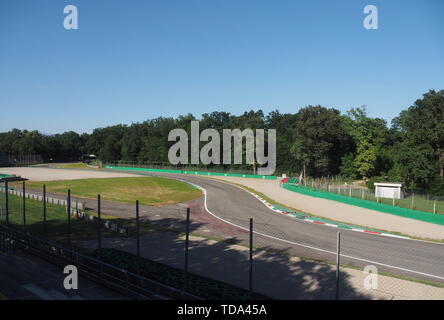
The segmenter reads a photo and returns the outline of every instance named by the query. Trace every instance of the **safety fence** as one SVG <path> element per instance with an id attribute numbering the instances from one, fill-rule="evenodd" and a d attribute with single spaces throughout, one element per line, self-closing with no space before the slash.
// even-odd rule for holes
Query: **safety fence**
<path id="1" fill-rule="evenodd" d="M 136 167 L 124 167 L 110 166 L 108 165 L 104 167 L 108 169 L 123 170 L 135 171 L 150 172 L 168 173 L 185 174 L 192 175 L 215 176 L 238 177 L 249 178 L 253 178 L 264 179 L 275 180 L 279 178 L 277 176 L 261 175 L 244 174 L 230 173 L 217 172 L 197 171 L 183 170 L 161 169 L 150 168 Z"/>
<path id="2" fill-rule="evenodd" d="M 178 164 L 174 165 L 168 162 L 137 161 L 117 160 L 113 160 L 115 161 L 110 161 L 104 164 L 105 165 L 121 167 L 130 167 L 149 168 L 154 169 L 177 170 L 197 171 L 212 172 L 234 173 L 239 174 L 254 174 L 254 167 L 251 165 L 239 164 L 221 165 L 213 164 L 209 165 L 197 164 Z"/>
<path id="3" fill-rule="evenodd" d="M 112 275 L 124 281 L 128 273 L 129 279 L 136 279 L 134 275 L 157 282 L 193 297 L 211 299 L 444 299 L 444 276 L 441 265 L 444 260 L 444 250 L 442 246 L 420 242 L 400 242 L 405 240 L 363 235 L 331 228 L 324 228 L 293 219 L 281 214 L 257 215 L 253 219 L 248 213 L 226 209 L 220 206 L 215 214 L 207 212 L 200 198 L 185 204 L 157 207 L 136 203 L 119 206 L 121 216 L 113 218 L 129 228 L 128 236 L 105 229 L 102 222 L 111 205 L 98 196 L 94 205 L 88 208 L 96 218 L 94 224 L 73 218 L 67 213 L 71 203 L 71 192 L 61 196 L 69 202 L 67 208 L 7 193 L 0 193 L 2 208 L 1 225 L 11 231 L 3 239 L 23 240 L 21 248 L 39 246 L 48 243 L 58 252 L 72 252 L 72 264 L 76 265 L 76 256 L 92 258 L 118 269 Z M 140 282 L 120 283 L 124 288 Z M 98 263 L 91 268 L 96 271 L 101 269 Z M 158 295 L 165 295 L 158 291 L 154 291 Z"/>
<path id="4" fill-rule="evenodd" d="M 10 155 L 0 154 L 0 166 L 19 166 L 36 164 L 43 163 L 43 159 L 42 155 L 34 154 L 12 155 Z"/>
<path id="5" fill-rule="evenodd" d="M 68 210 L 68 206 L 72 217 L 78 219 L 91 223 L 96 224 L 97 216 L 87 212 L 85 203 L 80 201 L 77 199 L 71 199 L 71 202 L 66 199 L 62 199 L 55 197 L 46 196 L 46 189 L 44 185 L 40 194 L 36 194 L 38 191 L 34 193 L 24 192 L 16 189 L 8 187 L 8 183 L 5 183 L 5 186 L 0 186 L 0 193 L 6 193 L 6 189 L 8 191 L 8 195 L 17 197 L 13 199 L 21 198 L 22 199 L 29 199 L 41 202 L 45 201 L 45 206 L 41 206 L 46 210 L 47 204 L 51 205 L 60 206 Z M 128 228 L 112 221 L 105 219 L 101 221 L 103 228 L 111 230 L 118 233 L 123 236 L 128 236 Z M 0 207 L 0 217 L 6 216 L 5 209 L 4 205 Z M 46 225 L 46 220 L 42 222 Z M 45 218 L 46 214 L 42 217 Z M 26 202 L 22 202 L 22 204 Z"/>
<path id="6" fill-rule="evenodd" d="M 377 197 L 374 191 L 369 189 L 364 185 L 358 185 L 348 180 L 346 181 L 342 178 L 335 179 L 329 178 L 323 178 L 315 179 L 307 178 L 300 183 L 302 185 L 309 188 L 328 192 L 349 197 L 359 198 L 365 200 L 413 210 L 433 213 L 444 214 L 444 196 L 431 195 L 421 190 L 417 190 L 413 189 L 403 190 L 401 199 L 394 198 L 387 198 Z M 299 183 L 297 182 L 288 181 L 291 183 L 299 184 Z"/>
<path id="7" fill-rule="evenodd" d="M 0 227 L 0 251 L 13 254 L 18 251 L 24 251 L 32 254 L 59 266 L 75 265 L 80 274 L 84 277 L 92 280 L 112 289 L 122 292 L 130 299 L 151 299 L 163 300 L 172 298 L 179 299 L 186 299 L 195 300 L 200 298 L 191 295 L 183 291 L 165 285 L 157 281 L 143 277 L 130 271 L 105 262 L 104 259 L 96 258 L 92 256 L 83 254 L 76 250 L 69 249 L 58 244 L 22 231 L 7 225 L 2 224 Z"/>

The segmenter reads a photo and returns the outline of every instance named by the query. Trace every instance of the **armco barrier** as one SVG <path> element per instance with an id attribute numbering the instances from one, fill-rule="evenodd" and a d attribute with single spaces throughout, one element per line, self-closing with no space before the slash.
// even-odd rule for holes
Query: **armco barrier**
<path id="1" fill-rule="evenodd" d="M 105 166 L 105 168 L 110 169 L 123 170 L 142 171 L 149 172 L 172 173 L 184 174 L 193 175 L 215 176 L 238 177 L 251 178 L 264 179 L 275 180 L 279 177 L 275 176 L 262 175 L 242 174 L 225 173 L 217 172 L 191 171 L 189 170 L 180 170 L 158 169 L 145 168 L 131 167 L 123 167 Z"/>
<path id="2" fill-rule="evenodd" d="M 318 190 L 302 186 L 287 183 L 282 186 L 287 190 L 314 197 L 341 202 L 347 204 L 382 212 L 431 223 L 442 225 L 444 225 L 444 215 L 436 214 L 404 208 L 389 205 L 361 199 L 357 198 L 349 197 L 328 192 Z"/>

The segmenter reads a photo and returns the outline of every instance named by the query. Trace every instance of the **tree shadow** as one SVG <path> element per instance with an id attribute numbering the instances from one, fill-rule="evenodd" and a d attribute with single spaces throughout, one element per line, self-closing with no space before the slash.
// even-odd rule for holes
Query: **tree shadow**
<path id="1" fill-rule="evenodd" d="M 255 236 L 256 241 L 253 252 L 253 272 L 252 283 L 253 291 L 276 299 L 288 300 L 336 299 L 336 266 L 327 263 L 299 258 L 291 254 L 291 247 L 268 245 Z M 250 285 L 250 267 L 248 241 L 248 234 L 244 231 L 235 236 L 219 238 L 213 234 L 204 234 L 203 230 L 210 228 L 208 224 L 192 220 L 190 227 L 188 262 L 188 270 L 193 273 L 210 278 L 228 283 L 248 290 Z M 140 237 L 140 252 L 142 256 L 148 259 L 181 269 L 185 268 L 185 242 L 186 220 L 179 218 L 162 218 L 154 221 L 147 219 L 141 224 L 155 224 L 158 228 L 155 232 L 151 232 Z M 346 272 L 341 272 L 339 284 L 339 299 L 372 299 L 370 296 L 358 291 L 357 286 Z M 103 238 L 102 247 L 113 248 L 136 254 L 136 246 L 135 231 L 132 227 L 129 238 L 115 237 Z M 81 245 L 90 250 L 97 249 L 97 240 L 81 241 Z"/>

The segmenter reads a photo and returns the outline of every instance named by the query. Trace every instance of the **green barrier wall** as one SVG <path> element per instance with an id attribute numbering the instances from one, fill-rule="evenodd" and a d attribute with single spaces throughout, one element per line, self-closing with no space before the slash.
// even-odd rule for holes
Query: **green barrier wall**
<path id="1" fill-rule="evenodd" d="M 326 199 L 340 202 L 351 205 L 382 212 L 422 221 L 442 225 L 444 225 L 444 215 L 436 214 L 404 208 L 389 205 L 361 199 L 349 197 L 332 193 L 309 188 L 303 186 L 288 184 L 289 183 L 282 185 L 286 189 L 295 192 L 314 197 Z"/>
<path id="2" fill-rule="evenodd" d="M 186 170 L 179 170 L 157 169 L 144 168 L 126 167 L 120 167 L 106 166 L 105 168 L 111 169 L 124 170 L 142 171 L 149 172 L 175 173 L 184 174 L 195 175 L 216 176 L 239 177 L 252 178 L 263 179 L 276 180 L 277 176 L 258 175 L 242 174 L 223 173 L 215 172 L 192 171 Z"/>
<path id="3" fill-rule="evenodd" d="M 104 167 L 108 169 L 125 170 L 137 171 L 152 172 L 173 173 L 177 173 L 181 174 L 183 172 L 180 170 L 176 170 L 158 169 L 143 168 L 131 167 L 118 167 L 110 166 L 106 166 Z"/>

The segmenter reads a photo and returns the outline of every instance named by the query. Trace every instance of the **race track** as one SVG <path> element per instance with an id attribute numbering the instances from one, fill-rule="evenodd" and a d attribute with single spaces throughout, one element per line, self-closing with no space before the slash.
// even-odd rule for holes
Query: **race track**
<path id="1" fill-rule="evenodd" d="M 338 229 L 322 225 L 313 224 L 273 212 L 265 206 L 252 195 L 236 186 L 224 182 L 197 176 L 157 173 L 138 173 L 142 175 L 155 175 L 183 180 L 198 185 L 206 190 L 206 205 L 209 213 L 227 222 L 248 229 L 250 217 L 254 219 L 254 228 L 256 240 L 263 244 L 269 243 L 269 247 L 283 248 L 290 253 L 314 259 L 320 259 L 335 262 L 336 241 Z M 370 264 L 376 265 L 379 271 L 433 282 L 444 283 L 444 244 L 414 240 L 393 238 L 345 230 L 341 230 L 341 259 L 343 263 L 362 268 Z"/>
<path id="2" fill-rule="evenodd" d="M 131 171 L 131 175 L 161 176 L 185 181 L 201 187 L 206 190 L 206 196 L 200 198 L 207 210 L 207 214 L 219 219 L 220 224 L 226 224 L 244 229 L 248 229 L 250 217 L 254 219 L 254 242 L 256 247 L 268 248 L 311 259 L 332 262 L 336 262 L 336 242 L 338 229 L 331 227 L 309 223 L 287 216 L 272 211 L 250 193 L 234 185 L 219 180 L 211 179 L 201 176 L 195 176 L 165 173 L 154 173 Z M 444 244 L 424 241 L 394 238 L 351 231 L 341 229 L 341 263 L 351 266 L 355 266 L 361 269 L 368 265 L 376 265 L 379 272 L 384 272 L 444 284 Z M 64 171 L 71 177 L 78 173 L 83 175 L 87 171 L 90 178 L 95 175 L 110 174 L 116 177 L 130 172 L 121 170 L 102 170 L 50 169 L 45 170 Z"/>

